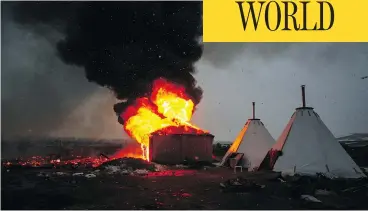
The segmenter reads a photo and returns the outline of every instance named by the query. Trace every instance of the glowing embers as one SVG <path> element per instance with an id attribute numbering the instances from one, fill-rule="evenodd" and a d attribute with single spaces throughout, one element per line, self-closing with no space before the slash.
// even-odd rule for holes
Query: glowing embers
<path id="1" fill-rule="evenodd" d="M 72 158 L 66 160 L 58 159 L 52 159 L 49 157 L 33 156 L 29 158 L 19 158 L 15 160 L 6 160 L 2 161 L 2 165 L 5 167 L 14 167 L 18 166 L 23 167 L 56 167 L 77 166 L 96 167 L 109 160 L 108 158 L 100 156 L 92 157 L 86 157 L 76 156 Z"/>

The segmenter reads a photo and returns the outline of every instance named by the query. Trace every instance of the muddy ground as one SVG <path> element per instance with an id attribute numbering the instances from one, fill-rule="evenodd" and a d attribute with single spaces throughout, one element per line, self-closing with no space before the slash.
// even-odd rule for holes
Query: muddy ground
<path id="1" fill-rule="evenodd" d="M 279 174 L 269 172 L 247 173 L 235 173 L 231 170 L 226 168 L 210 167 L 212 168 L 168 170 L 143 176 L 122 175 L 121 173 L 107 174 L 102 170 L 97 173 L 91 170 L 23 169 L 2 169 L 2 209 L 368 209 L 368 182 L 364 180 L 351 182 L 343 181 L 334 181 L 323 179 L 318 181 L 306 178 L 287 178 L 281 179 Z M 311 202 L 300 198 L 304 194 L 312 195 L 322 202 Z M 86 173 L 95 173 L 95 178 L 85 178 Z M 226 182 L 237 177 L 241 178 L 235 186 L 234 181 Z M 319 195 L 315 192 L 323 189 L 328 190 Z M 72 174 L 76 172 L 84 172 L 85 174 L 78 176 Z M 62 175 L 55 172 L 63 172 L 67 175 Z"/>

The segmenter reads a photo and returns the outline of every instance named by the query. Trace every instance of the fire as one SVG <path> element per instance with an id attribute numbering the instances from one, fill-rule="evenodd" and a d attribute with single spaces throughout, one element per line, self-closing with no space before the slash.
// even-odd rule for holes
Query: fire
<path id="1" fill-rule="evenodd" d="M 124 128 L 128 135 L 140 143 L 144 159 L 149 161 L 149 143 L 150 135 L 155 132 L 160 132 L 168 134 L 179 133 L 206 133 L 206 132 L 189 123 L 192 117 L 195 107 L 194 103 L 186 93 L 185 87 L 171 82 L 162 78 L 154 80 L 152 88 L 150 97 L 143 97 L 136 99 L 135 103 L 129 106 L 121 115 L 125 122 L 124 124 Z"/>
<path id="2" fill-rule="evenodd" d="M 28 166 L 42 166 L 48 164 L 55 166 L 72 165 L 89 165 L 96 167 L 107 161 L 124 157 L 137 158 L 149 160 L 149 140 L 152 133 L 169 134 L 202 134 L 207 132 L 191 124 L 190 121 L 194 112 L 195 104 L 186 93 L 185 88 L 162 78 L 158 78 L 153 84 L 150 96 L 136 99 L 134 103 L 128 107 L 121 115 L 124 120 L 124 131 L 140 144 L 132 144 L 119 151 L 110 157 L 87 157 L 83 158 L 79 156 L 74 157 L 70 159 L 63 160 L 51 158 L 46 158 L 39 156 L 34 156 L 28 159 L 18 159 L 14 162 L 8 161 L 3 161 L 3 166 L 9 167 L 13 165 Z"/>
<path id="3" fill-rule="evenodd" d="M 131 158 L 144 159 L 146 158 L 142 155 L 142 151 L 138 144 L 128 144 L 130 145 L 126 146 L 122 149 L 116 152 L 115 154 L 110 157 L 110 159 L 116 159 L 125 157 L 127 158 Z"/>

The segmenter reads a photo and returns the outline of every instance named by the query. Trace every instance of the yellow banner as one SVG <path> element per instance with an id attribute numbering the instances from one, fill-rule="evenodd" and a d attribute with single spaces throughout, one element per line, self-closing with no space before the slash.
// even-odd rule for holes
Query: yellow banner
<path id="1" fill-rule="evenodd" d="M 277 0 L 273 1 L 267 0 L 256 1 L 238 0 L 203 0 L 203 41 L 206 42 L 368 42 L 368 0 L 331 0 L 307 1 L 287 0 L 281 1 Z"/>

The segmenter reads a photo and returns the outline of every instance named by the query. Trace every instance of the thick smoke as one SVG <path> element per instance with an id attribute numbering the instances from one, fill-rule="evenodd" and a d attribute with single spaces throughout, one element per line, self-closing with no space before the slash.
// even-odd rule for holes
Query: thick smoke
<path id="1" fill-rule="evenodd" d="M 118 99 L 128 103 L 138 97 L 146 94 L 155 78 L 164 77 L 184 85 L 196 104 L 201 100 L 202 90 L 196 84 L 193 74 L 195 70 L 193 64 L 200 59 L 202 52 L 202 46 L 199 40 L 202 32 L 201 23 L 202 2 L 36 2 L 24 2 L 15 4 L 17 22 L 27 25 L 32 25 L 42 23 L 51 25 L 65 34 L 65 38 L 56 45 L 61 59 L 67 64 L 75 65 L 83 67 L 88 80 L 113 90 Z M 121 113 L 125 105 L 115 106 L 115 111 Z"/>

